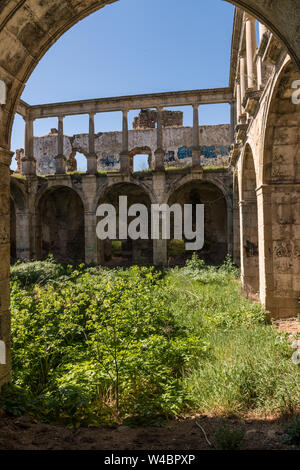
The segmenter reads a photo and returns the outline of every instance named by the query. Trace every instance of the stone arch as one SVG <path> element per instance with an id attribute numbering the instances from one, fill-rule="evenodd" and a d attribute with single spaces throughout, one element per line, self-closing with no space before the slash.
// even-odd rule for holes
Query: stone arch
<path id="1" fill-rule="evenodd" d="M 78 170 L 78 167 L 76 157 L 77 153 L 81 154 L 82 155 L 86 158 L 86 162 L 88 158 L 87 156 L 87 152 L 84 151 L 80 148 L 73 148 L 67 160 L 67 172 L 73 172 Z"/>
<path id="2" fill-rule="evenodd" d="M 153 158 L 152 154 L 152 150 L 147 146 L 143 146 L 145 147 L 136 147 L 129 152 L 130 160 L 130 170 L 132 173 L 134 164 L 133 166 L 134 157 L 137 155 L 148 155 L 148 163 L 149 169 L 151 169 L 153 164 L 152 159 Z"/>
<path id="3" fill-rule="evenodd" d="M 288 61 L 282 68 L 271 91 L 269 104 L 265 119 L 264 149 L 262 167 L 263 165 L 263 183 L 267 184 L 280 182 L 283 183 L 289 183 L 300 182 L 300 146 L 299 142 L 300 110 L 300 106 L 293 103 L 292 94 L 296 91 L 292 86 L 293 82 L 300 79 L 300 74 L 292 62 Z"/>
<path id="4" fill-rule="evenodd" d="M 140 185 L 130 182 L 121 182 L 110 185 L 100 197 L 98 201 L 98 205 L 103 204 L 110 204 L 114 206 L 117 216 L 117 236 L 116 240 L 97 240 L 98 263 L 112 266 L 121 265 L 144 264 L 153 264 L 153 243 L 151 239 L 151 198 L 148 192 Z M 119 218 L 119 196 L 127 196 L 128 200 L 128 207 L 134 204 L 144 204 L 148 210 L 148 228 L 149 240 L 132 240 L 128 237 L 127 240 L 119 240 L 118 237 L 119 226 L 118 222 Z M 129 223 L 134 218 L 128 218 Z"/>
<path id="5" fill-rule="evenodd" d="M 202 250 L 199 250 L 198 255 L 209 264 L 219 264 L 224 260 L 228 250 L 228 226 L 227 222 L 228 216 L 226 199 L 222 191 L 217 186 L 210 182 L 203 180 L 192 180 L 178 185 L 176 189 L 169 195 L 168 202 L 170 206 L 174 204 L 179 204 L 183 207 L 184 204 L 204 204 L 205 208 L 205 244 Z M 169 243 L 169 265 L 182 264 L 190 257 L 192 253 L 184 251 L 178 255 L 172 256 L 171 243 Z M 171 235 L 173 232 L 173 217 L 171 220 Z M 193 226 L 195 221 L 193 219 Z"/>
<path id="6" fill-rule="evenodd" d="M 240 216 L 241 240 L 241 266 L 242 282 L 245 294 L 251 297 L 258 298 L 259 288 L 259 273 L 258 240 L 258 212 L 256 191 L 257 187 L 257 182 L 254 159 L 252 150 L 249 144 L 247 144 L 244 151 L 242 158 L 241 187 Z"/>
<path id="7" fill-rule="evenodd" d="M 51 253 L 59 263 L 77 264 L 85 261 L 85 241 L 84 218 L 84 205 L 81 199 L 75 190 L 65 186 L 56 186 L 45 190 L 38 200 L 36 211 L 36 253 L 38 259 L 44 259 Z"/>

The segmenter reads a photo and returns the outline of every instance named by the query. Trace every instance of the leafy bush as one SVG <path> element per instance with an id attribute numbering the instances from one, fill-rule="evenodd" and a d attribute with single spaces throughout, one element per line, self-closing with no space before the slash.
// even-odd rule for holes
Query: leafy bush
<path id="1" fill-rule="evenodd" d="M 13 269 L 11 289 L 13 386 L 5 388 L 0 404 L 9 413 L 17 415 L 28 413 L 42 420 L 58 422 L 71 426 L 125 423 L 153 424 L 189 409 L 197 412 L 242 413 L 249 411 L 289 413 L 300 407 L 300 369 L 291 362 L 291 350 L 285 338 L 266 322 L 265 311 L 259 303 L 252 303 L 243 297 L 236 276 L 238 272 L 228 257 L 221 267 L 206 266 L 195 253 L 183 269 L 176 268 L 166 272 L 151 268 L 109 269 L 97 266 L 60 266 L 51 259 L 45 261 L 16 265 Z"/>
<path id="2" fill-rule="evenodd" d="M 199 336 L 194 335 L 173 316 L 169 305 L 167 291 L 161 274 L 152 269 L 134 267 L 126 271 L 113 271 L 104 275 L 76 270 L 63 279 L 21 290 L 21 281 L 13 280 L 11 289 L 13 369 L 14 383 L 39 400 L 41 417 L 73 424 L 77 422 L 114 422 L 132 415 L 152 418 L 156 416 L 170 417 L 184 408 L 189 400 L 182 375 L 189 370 L 194 359 L 206 350 L 206 342 Z"/>

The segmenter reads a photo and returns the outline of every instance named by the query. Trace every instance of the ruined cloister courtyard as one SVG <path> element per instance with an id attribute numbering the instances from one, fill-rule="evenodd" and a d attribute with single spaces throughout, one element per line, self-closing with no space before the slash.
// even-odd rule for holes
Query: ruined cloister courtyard
<path id="1" fill-rule="evenodd" d="M 34 449 L 111 449 L 142 448 L 195 449 L 222 448 L 221 427 L 228 436 L 238 428 L 242 437 L 235 448 L 298 449 L 300 440 L 299 395 L 300 370 L 296 358 L 300 329 L 299 320 L 300 308 L 300 91 L 300 8 L 289 0 L 271 6 L 262 0 L 232 1 L 235 7 L 231 42 L 229 86 L 225 87 L 137 94 L 30 105 L 21 97 L 25 84 L 41 58 L 62 34 L 79 21 L 112 1 L 55 1 L 55 8 L 41 2 L 26 0 L 23 4 L 6 0 L 0 8 L 0 335 L 2 358 L 0 369 L 0 449 Z M 128 196 L 128 205 L 144 204 L 149 211 L 152 205 L 204 205 L 204 247 L 191 253 L 183 248 L 187 238 L 121 240 L 97 238 L 97 209 L 100 204 L 111 204 L 119 215 L 119 196 Z M 231 122 L 220 124 L 198 124 L 208 106 L 228 106 Z M 16 114 L 25 121 L 24 145 L 11 151 L 12 126 Z M 109 112 L 120 117 L 120 129 L 96 130 L 99 115 L 105 120 Z M 65 130 L 69 118 L 85 116 L 88 132 L 77 127 L 73 134 Z M 157 430 L 131 430 L 131 426 L 163 426 L 174 417 L 165 434 L 155 438 Z M 38 122 L 57 122 L 42 135 L 34 134 Z M 61 426 L 94 426 L 96 430 L 68 431 Z M 100 438 L 96 428 L 105 425 L 115 428 Z M 17 433 L 22 426 L 29 431 L 22 441 Z M 60 445 L 55 445 L 55 432 L 63 436 Z M 193 116 L 188 126 L 185 112 Z M 32 419 L 48 424 L 33 425 Z M 203 426 L 214 444 L 209 444 Z M 123 429 L 129 433 L 125 440 L 121 434 Z M 154 223 L 149 215 L 149 229 Z"/>

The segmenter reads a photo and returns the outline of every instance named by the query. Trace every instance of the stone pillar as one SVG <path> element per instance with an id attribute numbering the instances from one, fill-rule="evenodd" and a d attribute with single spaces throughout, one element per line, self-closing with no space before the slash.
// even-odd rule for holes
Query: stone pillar
<path id="1" fill-rule="evenodd" d="M 235 139 L 235 129 L 237 122 L 237 116 L 236 118 L 237 112 L 237 106 L 236 101 L 232 101 L 231 104 L 231 143 L 234 143 Z"/>
<path id="2" fill-rule="evenodd" d="M 246 33 L 246 45 L 247 67 L 247 76 L 248 80 L 247 81 L 249 89 L 254 89 L 256 86 L 256 81 L 257 83 L 256 76 L 255 65 L 254 60 L 257 46 L 256 41 L 255 19 L 251 16 L 245 13 Z"/>
<path id="3" fill-rule="evenodd" d="M 165 168 L 164 165 L 165 152 L 163 148 L 163 137 L 162 116 L 162 112 L 163 108 L 157 108 L 157 148 L 154 153 L 154 170 L 159 171 L 164 171 Z"/>
<path id="4" fill-rule="evenodd" d="M 233 235 L 234 237 L 233 228 L 233 207 L 232 202 L 230 198 L 228 198 L 226 202 L 227 208 L 227 251 L 231 256 L 233 259 Z"/>
<path id="5" fill-rule="evenodd" d="M 239 205 L 239 195 L 235 192 L 233 199 L 233 253 L 233 262 L 238 266 L 240 266 L 240 217 L 239 210 L 240 212 Z"/>
<path id="6" fill-rule="evenodd" d="M 199 124 L 199 105 L 194 103 L 193 108 L 193 137 L 192 158 L 192 167 L 195 168 L 200 168 L 201 166 L 201 149 L 200 145 Z"/>
<path id="7" fill-rule="evenodd" d="M 55 156 L 56 164 L 56 174 L 65 174 L 66 172 L 66 158 L 64 155 L 64 141 L 63 120 L 64 116 L 59 116 L 58 119 L 58 143 L 57 148 L 58 152 L 56 158 Z"/>
<path id="8" fill-rule="evenodd" d="M 92 175 L 97 174 L 97 156 L 95 152 L 95 135 L 94 114 L 90 112 L 89 119 L 89 150 L 87 158 L 87 173 Z"/>
<path id="9" fill-rule="evenodd" d="M 262 58 L 259 54 L 257 57 L 257 64 L 256 62 L 257 68 L 257 86 L 258 90 L 261 90 L 262 88 L 263 83 L 262 76 Z"/>
<path id="10" fill-rule="evenodd" d="M 300 282 L 300 263 L 298 254 L 300 243 L 300 214 L 299 210 L 300 190 L 299 184 L 275 184 L 271 185 L 264 185 L 257 189 L 258 213 L 260 282 L 260 299 L 273 318 L 287 318 L 297 316 L 299 312 Z"/>
<path id="11" fill-rule="evenodd" d="M 89 211 L 85 211 L 84 215 L 85 229 L 85 260 L 86 264 L 97 264 L 97 246 L 96 223 L 96 216 L 94 212 Z"/>
<path id="12" fill-rule="evenodd" d="M 22 210 L 16 210 L 16 252 L 17 258 L 24 261 L 28 261 L 31 259 L 30 238 L 30 217 L 27 211 Z"/>
<path id="13" fill-rule="evenodd" d="M 167 266 L 168 262 L 167 250 L 168 248 L 168 241 L 161 238 L 157 240 L 153 240 L 153 264 L 156 266 Z M 156 200 L 158 204 L 162 204 L 164 201 L 166 190 L 166 181 L 165 172 L 154 172 L 152 177 L 153 191 Z M 160 215 L 160 238 L 162 234 L 161 231 L 162 228 L 161 217 Z"/>
<path id="14" fill-rule="evenodd" d="M 246 67 L 245 60 L 244 56 L 241 56 L 240 59 L 240 87 L 241 99 L 241 103 L 243 103 L 246 91 Z M 243 109 L 242 107 L 242 111 L 243 113 Z"/>
<path id="15" fill-rule="evenodd" d="M 128 142 L 128 111 L 129 110 L 125 109 L 121 112 L 123 113 L 122 122 L 122 150 L 120 154 L 120 169 L 121 173 L 125 174 L 129 174 L 130 170 L 130 160 Z"/>
<path id="16" fill-rule="evenodd" d="M 97 264 L 97 240 L 98 242 L 96 231 L 96 211 L 95 202 L 97 198 L 97 179 L 95 175 L 87 175 L 82 179 L 82 184 L 83 198 L 85 207 L 84 214 L 85 238 L 85 262 L 88 264 Z"/>
<path id="17" fill-rule="evenodd" d="M 259 270 L 258 247 L 258 227 L 257 204 L 256 199 L 250 200 L 239 201 L 240 211 L 240 227 L 241 269 L 241 277 L 243 289 L 247 296 L 258 298 L 259 290 Z"/>
<path id="18" fill-rule="evenodd" d="M 239 123 L 239 119 L 242 113 L 241 98 L 241 87 L 239 82 L 237 82 L 236 89 L 236 106 L 237 120 L 237 124 Z"/>
<path id="19" fill-rule="evenodd" d="M 0 147 L 0 339 L 4 344 L 6 358 L 5 363 L 6 364 L 0 363 L 0 387 L 4 384 L 9 382 L 11 377 L 10 340 L 10 324 L 9 301 L 9 286 L 10 264 L 10 166 L 13 153 L 12 153 L 6 149 Z"/>
<path id="20" fill-rule="evenodd" d="M 33 119 L 25 119 L 25 154 L 21 160 L 21 174 L 28 176 L 36 175 L 36 162 L 34 158 L 34 136 Z"/>

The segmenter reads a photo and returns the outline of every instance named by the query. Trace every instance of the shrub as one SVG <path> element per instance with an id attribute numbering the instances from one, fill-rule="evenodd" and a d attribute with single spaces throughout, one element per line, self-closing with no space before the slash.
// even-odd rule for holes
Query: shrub
<path id="1" fill-rule="evenodd" d="M 52 256 L 49 256 L 46 261 L 42 261 L 26 262 L 22 263 L 18 262 L 11 268 L 11 277 L 19 280 L 21 288 L 22 287 L 28 286 L 36 283 L 41 284 L 46 284 L 48 281 L 53 280 L 58 278 L 65 273 L 65 268 L 61 265 L 57 264 Z"/>
<path id="2" fill-rule="evenodd" d="M 169 417 L 184 409 L 190 399 L 182 376 L 191 368 L 192 360 L 206 351 L 206 343 L 201 337 L 193 334 L 172 315 L 166 288 L 161 273 L 151 269 L 134 267 L 125 271 L 110 271 L 103 275 L 82 270 L 73 270 L 61 283 L 61 278 L 45 285 L 36 285 L 30 289 L 21 289 L 20 281 L 14 280 L 11 287 L 12 327 L 12 338 L 14 383 L 39 400 L 40 406 L 39 416 L 43 418 L 72 424 L 95 420 L 99 423 L 114 422 L 132 415 L 152 419 L 156 416 Z"/>

